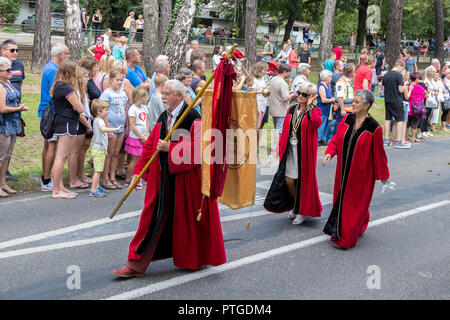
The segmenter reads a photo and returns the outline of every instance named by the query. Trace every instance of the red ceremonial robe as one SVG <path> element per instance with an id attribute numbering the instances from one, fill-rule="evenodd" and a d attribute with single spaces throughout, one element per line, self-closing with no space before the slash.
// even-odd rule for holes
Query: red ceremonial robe
<path id="1" fill-rule="evenodd" d="M 300 127 L 297 133 L 298 170 L 299 174 L 296 186 L 297 188 L 296 199 L 292 198 L 288 191 L 285 181 L 286 161 L 289 148 L 291 148 L 290 139 L 292 132 L 292 118 L 297 106 L 293 106 L 289 108 L 284 121 L 282 132 L 278 145 L 280 154 L 280 162 L 279 166 L 265 200 L 264 206 L 269 212 L 279 213 L 295 209 L 294 212 L 305 216 L 318 217 L 321 215 L 322 207 L 319 196 L 316 174 L 317 155 L 318 145 L 318 129 L 322 122 L 320 108 L 314 108 L 311 113 L 307 112 L 302 119 Z"/>
<path id="2" fill-rule="evenodd" d="M 200 148 L 201 122 L 199 113 L 192 109 L 171 138 L 169 154 L 161 151 L 143 177 L 147 184 L 144 208 L 142 212 L 138 229 L 130 245 L 127 266 L 134 270 L 145 272 L 146 266 L 144 270 L 136 270 L 141 267 L 138 262 L 145 255 L 145 261 L 153 261 L 173 257 L 173 262 L 177 267 L 194 270 L 203 265 L 211 265 L 216 266 L 226 262 L 225 251 L 217 201 L 204 197 L 201 192 L 201 168 L 198 160 L 196 164 L 193 157 L 201 151 L 193 149 Z M 142 155 L 135 168 L 134 174 L 139 174 L 156 150 L 159 139 L 164 139 L 168 132 L 166 126 L 168 117 L 167 112 L 163 112 L 159 118 L 144 146 Z M 176 120 L 181 116 L 189 105 L 185 104 Z M 196 220 L 201 206 L 201 221 Z"/>
<path id="3" fill-rule="evenodd" d="M 341 247 L 346 248 L 355 247 L 360 235 L 366 230 L 369 220 L 369 209 L 376 180 L 389 179 L 389 172 L 387 159 L 383 144 L 382 127 L 369 115 L 354 133 L 353 130 L 356 118 L 354 114 L 348 114 L 344 120 L 338 126 L 337 132 L 328 145 L 326 153 L 333 157 L 337 154 L 337 162 L 335 178 L 333 201 L 333 208 L 323 232 L 330 235 L 335 243 Z"/>

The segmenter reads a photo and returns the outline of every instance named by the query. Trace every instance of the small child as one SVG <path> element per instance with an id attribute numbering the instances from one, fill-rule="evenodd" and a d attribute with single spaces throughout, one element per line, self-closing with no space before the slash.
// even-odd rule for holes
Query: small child
<path id="1" fill-rule="evenodd" d="M 107 118 L 107 123 L 109 127 L 117 127 L 121 126 L 121 130 L 113 133 L 109 140 L 108 151 L 105 163 L 105 169 L 103 173 L 103 186 L 107 189 L 122 189 L 122 185 L 116 181 L 115 175 L 121 148 L 124 140 L 125 132 L 124 128 L 128 121 L 128 97 L 124 89 L 124 73 L 117 70 L 112 70 L 109 75 L 109 80 L 110 86 L 101 95 L 99 99 L 108 102 L 110 111 Z"/>
<path id="2" fill-rule="evenodd" d="M 241 90 L 244 91 L 250 91 L 250 88 L 253 86 L 254 82 L 252 78 L 248 76 L 245 79 L 244 84 Z"/>
<path id="3" fill-rule="evenodd" d="M 130 185 L 135 166 L 141 156 L 144 145 L 149 135 L 149 124 L 147 104 L 148 98 L 148 90 L 141 87 L 135 87 L 132 91 L 132 101 L 134 102 L 129 109 L 128 114 L 130 126 L 130 131 L 125 143 L 125 151 L 130 154 L 131 158 L 128 165 L 127 175 L 125 184 L 126 188 Z M 137 190 L 142 189 L 141 181 L 139 181 L 136 186 Z"/>
<path id="4" fill-rule="evenodd" d="M 105 100 L 94 99 L 91 106 L 92 112 L 95 117 L 93 124 L 93 142 L 91 147 L 92 159 L 93 157 L 94 173 L 92 179 L 91 191 L 89 195 L 92 197 L 102 197 L 106 196 L 106 192 L 99 186 L 100 178 L 104 168 L 104 164 L 108 147 L 108 132 L 115 132 L 120 131 L 123 126 L 121 125 L 116 128 L 110 128 L 106 126 L 105 121 L 108 117 L 109 105 Z"/>

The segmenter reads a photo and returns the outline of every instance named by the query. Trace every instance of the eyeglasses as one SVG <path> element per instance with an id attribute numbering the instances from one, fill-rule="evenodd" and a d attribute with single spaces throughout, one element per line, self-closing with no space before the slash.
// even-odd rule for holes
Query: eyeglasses
<path id="1" fill-rule="evenodd" d="M 1 70 L 0 71 L 3 72 L 11 73 L 12 69 L 10 67 L 9 69 Z"/>
<path id="2" fill-rule="evenodd" d="M 300 96 L 301 94 L 301 96 L 306 98 L 306 97 L 310 96 L 308 93 L 297 91 L 297 96 Z"/>
<path id="3" fill-rule="evenodd" d="M 12 53 L 18 53 L 18 49 L 17 48 L 15 49 L 11 49 L 9 50 L 11 54 Z"/>

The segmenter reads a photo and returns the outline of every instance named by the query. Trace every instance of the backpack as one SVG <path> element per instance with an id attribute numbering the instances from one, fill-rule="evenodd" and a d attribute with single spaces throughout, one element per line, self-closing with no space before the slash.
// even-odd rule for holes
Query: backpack
<path id="1" fill-rule="evenodd" d="M 48 105 L 44 110 L 41 117 L 40 124 L 40 130 L 42 135 L 45 139 L 49 139 L 52 138 L 54 131 L 54 118 L 53 103 L 51 99 Z"/>

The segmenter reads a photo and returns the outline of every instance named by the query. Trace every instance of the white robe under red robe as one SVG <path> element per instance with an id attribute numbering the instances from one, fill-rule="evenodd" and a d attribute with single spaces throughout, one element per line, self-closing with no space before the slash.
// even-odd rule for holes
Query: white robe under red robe
<path id="1" fill-rule="evenodd" d="M 280 213 L 294 209 L 294 213 L 312 217 L 320 217 L 322 209 L 318 189 L 316 174 L 317 155 L 318 145 L 318 129 L 322 122 L 320 108 L 314 108 L 311 112 L 307 112 L 303 118 L 297 132 L 298 176 L 296 187 L 296 199 L 292 198 L 288 191 L 285 181 L 285 176 L 288 148 L 291 148 L 290 139 L 292 132 L 292 121 L 293 113 L 296 112 L 296 106 L 292 106 L 288 111 L 285 118 L 279 143 L 280 163 L 264 203 L 266 210 L 276 213 Z"/>
<path id="2" fill-rule="evenodd" d="M 169 154 L 161 151 L 143 177 L 147 184 L 144 208 L 142 212 L 138 229 L 130 244 L 128 257 L 129 261 L 138 261 L 145 255 L 151 255 L 150 261 L 173 257 L 174 265 L 181 268 L 194 270 L 203 265 L 217 266 L 226 262 L 225 251 L 217 201 L 204 197 L 201 192 L 201 172 L 200 163 L 195 163 L 196 147 L 200 146 L 201 124 L 200 116 L 197 111 L 192 109 L 179 128 L 190 135 L 177 138 L 175 133 L 171 139 Z M 135 168 L 134 174 L 139 174 L 157 149 L 158 139 L 164 139 L 167 133 L 167 112 L 163 112 L 159 118 L 144 146 L 142 155 Z M 185 103 L 176 121 L 188 107 Z M 201 218 L 199 222 L 196 220 L 201 206 Z M 190 159 L 183 163 L 182 159 Z"/>
<path id="3" fill-rule="evenodd" d="M 354 114 L 348 114 L 344 120 L 340 122 L 337 132 L 328 145 L 326 152 L 333 157 L 337 155 L 337 162 L 335 178 L 333 201 L 333 208 L 324 230 L 325 233 L 330 235 L 332 240 L 341 247 L 348 248 L 355 246 L 360 236 L 367 228 L 370 216 L 369 209 L 376 180 L 384 180 L 389 178 L 388 162 L 383 143 L 383 136 L 382 127 L 369 115 L 358 129 L 353 133 L 356 118 Z"/>

